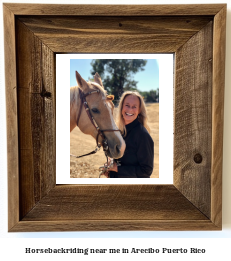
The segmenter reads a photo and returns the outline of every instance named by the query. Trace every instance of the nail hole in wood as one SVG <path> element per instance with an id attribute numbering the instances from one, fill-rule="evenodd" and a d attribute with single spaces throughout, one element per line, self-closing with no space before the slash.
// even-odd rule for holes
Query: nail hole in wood
<path id="1" fill-rule="evenodd" d="M 194 158 L 194 162 L 198 164 L 200 164 L 202 161 L 202 155 L 198 153 L 196 154 L 195 154 Z"/>
<path id="2" fill-rule="evenodd" d="M 51 99 L 51 93 L 44 90 L 45 91 L 43 91 L 40 93 L 41 97 L 49 99 Z"/>

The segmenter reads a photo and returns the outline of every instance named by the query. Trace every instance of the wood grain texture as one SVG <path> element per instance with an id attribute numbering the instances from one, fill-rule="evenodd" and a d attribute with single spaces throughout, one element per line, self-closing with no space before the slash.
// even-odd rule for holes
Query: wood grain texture
<path id="1" fill-rule="evenodd" d="M 167 231 L 191 231 L 202 230 L 204 231 L 219 230 L 211 221 L 207 220 L 157 220 L 130 220 L 132 221 L 124 220 L 88 220 L 84 221 L 66 220 L 60 221 L 22 221 L 16 224 L 9 232 L 35 232 L 48 231 L 52 232 L 61 231 L 141 231 Z"/>
<path id="2" fill-rule="evenodd" d="M 5 76 L 6 98 L 6 106 L 7 132 L 7 157 L 8 179 L 8 213 L 9 217 L 8 224 L 8 229 L 11 229 L 19 220 L 19 192 L 18 188 L 19 176 L 19 162 L 18 147 L 17 104 L 17 96 L 16 73 L 16 64 L 15 41 L 15 35 L 14 14 L 7 8 L 3 5 L 4 31 L 5 60 Z"/>
<path id="3" fill-rule="evenodd" d="M 95 186 L 89 185 L 72 186 L 68 185 L 58 185 L 45 196 L 22 220 L 12 231 L 43 231 L 93 231 L 100 230 L 107 231 L 150 230 L 192 230 L 196 229 L 205 230 L 215 230 L 217 229 L 211 221 L 206 217 L 194 206 L 172 185 L 139 185 L 135 186 L 127 185 L 99 185 Z"/>
<path id="4" fill-rule="evenodd" d="M 175 115 L 174 146 L 174 184 L 192 203 L 206 215 L 210 218 L 211 188 L 211 152 L 212 130 L 211 114 L 212 106 L 212 66 L 213 48 L 212 44 L 213 28 L 213 23 L 211 22 L 195 35 L 183 46 L 176 52 L 175 101 Z M 195 156 L 201 158 L 198 162 Z"/>
<path id="5" fill-rule="evenodd" d="M 18 97 L 19 125 L 20 161 L 20 218 L 27 214 L 41 198 L 48 193 L 49 190 L 55 186 L 55 104 L 53 101 L 55 96 L 54 71 L 54 53 L 46 46 L 23 24 L 16 20 L 17 44 Z"/>
<path id="6" fill-rule="evenodd" d="M 89 185 L 72 186 L 68 185 L 58 185 L 45 196 L 23 219 L 23 221 L 31 221 L 35 220 L 40 221 L 61 220 L 92 220 L 158 220 L 162 219 L 167 220 L 206 220 L 208 219 L 183 196 L 173 185 L 139 185 L 135 186 L 127 185 L 97 185 L 93 186 Z"/>
<path id="7" fill-rule="evenodd" d="M 90 5 L 76 5 L 42 4 L 24 4 L 7 3 L 3 4 L 13 11 L 15 15 L 55 15 L 68 16 L 72 15 L 81 16 L 166 16 L 178 16 L 185 15 L 190 16 L 195 15 L 199 15 L 203 16 L 208 15 L 213 15 L 217 14 L 224 4 L 208 4 L 174 5 Z"/>
<path id="8" fill-rule="evenodd" d="M 92 53 L 116 53 L 120 52 L 124 53 L 143 52 L 144 49 L 146 53 L 160 52 L 174 52 L 184 43 L 205 26 L 208 22 L 212 20 L 211 16 L 200 18 L 193 16 L 189 18 L 185 16 L 181 17 L 107 17 L 74 17 L 69 17 L 19 17 L 20 21 L 26 25 L 36 36 L 53 51 L 62 53 L 65 48 L 65 52 L 75 52 L 80 53 L 83 51 Z"/>
<path id="9" fill-rule="evenodd" d="M 179 5 L 155 6 L 122 6 L 57 5 L 4 4 L 6 72 L 7 104 L 9 186 L 9 202 L 9 231 L 51 231 L 140 230 L 221 230 L 221 183 L 222 143 L 216 139 L 222 139 L 223 123 L 223 94 L 224 80 L 224 46 L 226 5 Z M 92 53 L 99 49 L 103 52 L 132 52 L 137 53 L 176 52 L 175 74 L 176 78 L 175 95 L 176 93 L 175 122 L 174 185 L 77 185 L 55 186 L 55 52 L 70 52 L 79 51 Z M 199 164 L 201 154 L 203 160 Z M 17 39 L 15 46 L 15 34 Z"/>
<path id="10" fill-rule="evenodd" d="M 223 138 L 224 112 L 224 99 L 225 77 L 225 58 L 226 20 L 226 14 L 227 10 L 226 5 L 214 18 L 213 56 L 213 91 L 212 122 L 213 126 L 212 131 L 212 155 L 211 178 L 212 191 L 211 198 L 211 219 L 217 226 L 222 227 L 222 172 Z"/>

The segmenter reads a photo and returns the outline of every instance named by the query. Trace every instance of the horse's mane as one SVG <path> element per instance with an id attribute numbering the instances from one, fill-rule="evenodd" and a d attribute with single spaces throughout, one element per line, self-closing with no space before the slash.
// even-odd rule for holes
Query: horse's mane
<path id="1" fill-rule="evenodd" d="M 79 86 L 78 88 L 78 86 L 74 86 L 70 88 L 70 105 L 72 105 L 74 101 L 77 101 L 79 92 L 78 91 Z"/>
<path id="2" fill-rule="evenodd" d="M 79 86 L 74 86 L 70 88 L 70 105 L 72 105 L 74 101 L 77 101 L 79 93 Z M 93 89 L 100 90 L 100 93 L 105 97 L 107 97 L 107 93 L 104 89 L 104 88 L 100 86 L 100 85 L 95 82 L 88 82 L 88 84 L 90 84 L 95 88 Z"/>

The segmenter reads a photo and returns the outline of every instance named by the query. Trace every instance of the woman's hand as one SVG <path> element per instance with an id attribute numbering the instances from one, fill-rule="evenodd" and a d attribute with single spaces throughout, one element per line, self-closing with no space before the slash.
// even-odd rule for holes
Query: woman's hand
<path id="1" fill-rule="evenodd" d="M 106 163 L 106 166 L 109 166 L 111 167 L 108 168 L 108 172 L 111 171 L 113 171 L 118 172 L 118 168 L 116 162 L 115 161 L 113 162 L 113 160 L 112 158 L 108 157 L 108 165 Z M 113 166 L 111 166 L 109 165 L 111 165 Z M 111 163 L 114 162 L 112 163 L 114 164 Z"/>
<path id="2" fill-rule="evenodd" d="M 103 173 L 102 173 L 100 177 L 105 178 L 109 178 L 109 172 L 108 171 Z M 102 177 L 103 176 L 105 177 Z"/>
<path id="3" fill-rule="evenodd" d="M 116 162 L 113 162 L 113 165 L 107 170 L 109 171 L 113 171 L 118 172 L 118 168 Z"/>

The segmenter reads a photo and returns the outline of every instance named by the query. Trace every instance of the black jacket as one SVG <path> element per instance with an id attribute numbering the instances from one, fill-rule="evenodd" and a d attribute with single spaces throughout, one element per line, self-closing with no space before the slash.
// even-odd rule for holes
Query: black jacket
<path id="1" fill-rule="evenodd" d="M 136 119 L 131 123 L 126 126 L 127 134 L 124 139 L 126 144 L 126 148 L 123 157 L 118 160 L 121 165 L 122 166 L 118 166 L 118 172 L 110 171 L 110 178 L 149 178 L 152 173 L 153 169 L 154 155 L 154 143 L 151 137 L 145 127 Z"/>

